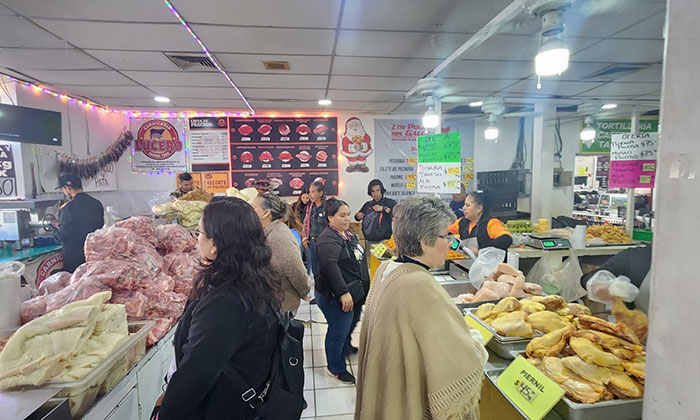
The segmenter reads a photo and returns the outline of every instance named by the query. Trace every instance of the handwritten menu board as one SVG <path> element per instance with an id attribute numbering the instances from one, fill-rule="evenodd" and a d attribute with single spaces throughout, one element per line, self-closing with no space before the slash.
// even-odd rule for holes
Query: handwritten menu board
<path id="1" fill-rule="evenodd" d="M 417 140 L 418 152 L 417 183 L 417 191 L 424 193 L 459 193 L 461 178 L 461 137 L 459 132 L 450 132 L 424 136 L 419 136 Z"/>
<path id="2" fill-rule="evenodd" d="M 608 188 L 610 165 L 610 156 L 598 156 L 596 162 L 596 178 L 599 182 L 600 188 L 606 189 Z"/>
<path id="3" fill-rule="evenodd" d="M 189 129 L 190 159 L 193 172 L 214 171 L 229 171 L 229 142 L 227 124 L 227 118 L 223 117 L 198 117 L 189 119 Z"/>
<path id="4" fill-rule="evenodd" d="M 610 160 L 610 167 L 609 186 L 615 188 L 650 188 L 654 186 L 655 178 L 658 141 L 658 133 L 629 133 L 625 134 L 617 134 L 612 136 Z"/>
<path id="5" fill-rule="evenodd" d="M 324 182 L 326 195 L 338 195 L 338 173 L 337 118 L 331 118 L 229 118 L 228 122 L 230 143 L 231 177 L 233 187 L 241 189 L 252 185 L 259 180 L 267 180 L 276 185 L 280 196 L 298 196 L 303 188 L 309 188 L 311 183 L 317 180 Z"/>

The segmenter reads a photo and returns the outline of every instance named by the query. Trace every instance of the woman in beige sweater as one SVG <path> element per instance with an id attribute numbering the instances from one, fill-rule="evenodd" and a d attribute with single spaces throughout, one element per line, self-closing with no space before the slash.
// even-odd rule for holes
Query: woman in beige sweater
<path id="1" fill-rule="evenodd" d="M 428 419 L 447 420 L 477 420 L 483 369 L 488 356 L 479 333 L 472 333 L 453 301 L 427 270 L 443 265 L 449 246 L 449 224 L 455 218 L 450 208 L 437 197 L 413 197 L 403 201 L 394 210 L 393 230 L 399 258 L 386 262 L 377 270 L 366 302 L 360 341 L 355 420 L 387 419 L 418 420 Z"/>
<path id="2" fill-rule="evenodd" d="M 296 312 L 300 305 L 300 300 L 305 298 L 310 290 L 307 271 L 302 261 L 300 248 L 290 229 L 285 223 L 290 218 L 294 217 L 290 205 L 282 201 L 277 195 L 267 193 L 259 195 L 251 201 L 251 205 L 260 219 L 266 235 L 266 242 L 272 252 L 271 266 L 274 273 L 280 277 L 284 296 L 281 308 L 283 312 L 289 311 Z"/>

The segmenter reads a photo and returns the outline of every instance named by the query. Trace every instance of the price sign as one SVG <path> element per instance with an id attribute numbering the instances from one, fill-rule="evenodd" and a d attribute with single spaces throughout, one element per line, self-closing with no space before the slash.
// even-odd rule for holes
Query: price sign
<path id="1" fill-rule="evenodd" d="M 416 181 L 416 174 L 407 174 L 406 176 L 406 180 L 409 181 Z"/>
<path id="2" fill-rule="evenodd" d="M 616 188 L 653 187 L 655 174 L 658 137 L 658 133 L 628 133 L 612 135 L 612 140 L 609 186 Z"/>
<path id="3" fill-rule="evenodd" d="M 374 256 L 379 259 L 383 258 L 386 253 L 388 249 L 382 242 L 381 244 L 377 244 L 371 251 Z"/>
<path id="4" fill-rule="evenodd" d="M 475 329 L 480 332 L 484 340 L 484 344 L 486 344 L 490 341 L 494 334 L 491 332 L 470 315 L 467 315 L 464 317 L 466 322 L 470 327 Z"/>
<path id="5" fill-rule="evenodd" d="M 413 157 L 409 158 L 407 158 L 407 164 L 412 165 L 416 165 L 417 163 L 417 158 Z"/>
<path id="6" fill-rule="evenodd" d="M 416 188 L 416 186 L 415 181 L 411 181 L 406 183 L 406 189 L 409 190 L 415 190 Z"/>
<path id="7" fill-rule="evenodd" d="M 499 377 L 497 381 L 498 387 L 522 413 L 526 415 L 529 420 L 541 420 L 564 395 L 564 390 L 555 382 L 545 375 L 521 356 L 518 356 L 511 364 Z"/>

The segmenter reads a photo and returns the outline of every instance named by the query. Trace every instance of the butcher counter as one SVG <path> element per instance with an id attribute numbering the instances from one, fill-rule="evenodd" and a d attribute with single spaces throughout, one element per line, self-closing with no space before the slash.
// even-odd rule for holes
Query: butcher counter
<path id="1" fill-rule="evenodd" d="M 162 386 L 174 355 L 173 342 L 176 324 L 159 342 L 148 350 L 141 359 L 107 394 L 103 395 L 81 419 L 86 420 L 149 420 L 154 404 L 162 392 Z M 62 416 L 44 417 L 38 414 L 48 411 L 44 408 L 39 410 L 25 419 L 32 420 L 46 419 L 55 420 L 70 420 L 69 416 Z M 44 406 L 52 406 L 61 401 L 54 400 L 48 400 Z M 0 420 L 11 419 L 5 416 L 4 408 L 0 413 Z M 13 416 L 12 420 L 17 420 Z"/>

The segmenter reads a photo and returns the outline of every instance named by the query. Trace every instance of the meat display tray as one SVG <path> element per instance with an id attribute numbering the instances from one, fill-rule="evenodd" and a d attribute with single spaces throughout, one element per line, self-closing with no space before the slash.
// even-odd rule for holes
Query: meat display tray
<path id="1" fill-rule="evenodd" d="M 603 401 L 591 404 L 578 403 L 570 400 L 565 395 L 555 406 L 553 410 L 562 417 L 567 420 L 638 420 L 642 418 L 642 409 L 643 399 L 619 400 Z M 498 387 L 497 382 L 499 376 L 506 369 L 494 369 L 485 372 L 486 376 L 499 391 L 507 399 L 512 403 Z"/>
<path id="2" fill-rule="evenodd" d="M 514 359 L 513 354 L 519 353 L 524 351 L 528 343 L 535 337 L 541 336 L 540 332 L 535 332 L 532 337 L 528 338 L 524 337 L 509 337 L 503 336 L 498 333 L 490 326 L 483 322 L 480 318 L 476 316 L 476 312 L 477 308 L 468 308 L 466 310 L 468 315 L 474 319 L 484 327 L 493 333 L 493 338 L 488 342 L 487 347 L 500 357 L 506 359 Z"/>

